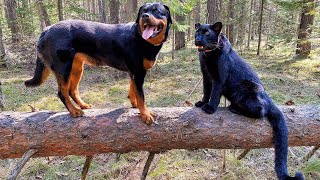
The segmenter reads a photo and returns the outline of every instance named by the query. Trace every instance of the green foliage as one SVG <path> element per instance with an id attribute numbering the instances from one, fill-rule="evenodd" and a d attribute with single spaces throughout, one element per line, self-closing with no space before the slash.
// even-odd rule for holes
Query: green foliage
<path id="1" fill-rule="evenodd" d="M 170 11 L 173 17 L 176 14 L 182 16 L 187 16 L 194 8 L 197 4 L 201 2 L 201 0 L 163 0 L 162 2 L 168 6 L 170 7 Z M 187 23 L 185 21 L 181 22 L 181 21 L 179 22 L 174 22 L 172 28 L 179 31 L 186 32 L 190 26 L 185 24 Z M 146 1 L 144 2 L 150 2 L 148 1 L 144 0 Z"/>
<path id="2" fill-rule="evenodd" d="M 271 1 L 280 6 L 286 10 L 288 11 L 297 10 L 301 9 L 301 8 L 303 4 L 301 0 L 271 0 Z"/>
<path id="3" fill-rule="evenodd" d="M 82 4 L 80 4 L 80 1 L 76 0 L 70 0 L 70 2 L 66 8 L 66 11 L 70 13 L 72 17 L 77 18 L 81 18 L 81 16 L 84 16 L 82 15 L 89 12 L 85 9 L 84 8 Z"/>
<path id="4" fill-rule="evenodd" d="M 312 179 L 318 176 L 319 178 L 320 174 L 320 159 L 316 159 L 314 160 L 308 161 L 304 166 L 302 169 L 304 173 L 308 178 L 309 175 L 310 179 Z"/>
<path id="5" fill-rule="evenodd" d="M 185 16 L 192 11 L 195 6 L 201 1 L 199 0 L 163 0 L 163 1 L 166 5 L 170 6 L 170 9 L 173 14 L 178 14 L 184 16 Z"/>

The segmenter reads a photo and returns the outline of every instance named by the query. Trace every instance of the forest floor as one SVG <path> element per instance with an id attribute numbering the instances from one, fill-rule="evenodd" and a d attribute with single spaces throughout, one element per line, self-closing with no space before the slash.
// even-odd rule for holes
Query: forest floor
<path id="1" fill-rule="evenodd" d="M 253 150 L 242 160 L 235 159 L 242 150 L 226 150 L 226 168 L 222 170 L 223 150 L 200 149 L 192 151 L 186 150 L 173 150 L 157 155 L 151 166 L 150 173 L 146 179 L 275 179 L 273 149 L 261 149 Z M 294 44 L 280 44 L 269 50 L 263 49 L 262 54 L 258 57 L 254 48 L 238 51 L 253 67 L 257 72 L 263 83 L 267 92 L 276 103 L 282 105 L 291 99 L 296 105 L 303 104 L 320 104 L 320 48 L 316 48 L 307 59 L 294 59 Z M 190 44 L 183 50 L 175 52 L 175 59 L 171 58 L 170 44 L 167 44 L 162 50 L 156 65 L 148 74 L 144 83 L 147 106 L 152 107 L 186 106 L 185 101 L 192 90 L 201 79 L 197 50 Z M 57 96 L 57 85 L 55 79 L 51 76 L 45 84 L 36 88 L 26 88 L 23 82 L 33 76 L 35 58 L 33 54 L 33 59 L 11 63 L 10 67 L 6 69 L 0 69 L 0 79 L 3 85 L 3 92 L 7 111 L 31 111 L 30 105 L 42 110 L 67 111 Z M 129 86 L 129 79 L 127 74 L 108 67 L 100 68 L 86 67 L 80 87 L 80 94 L 86 102 L 93 104 L 95 108 L 114 107 L 130 107 L 130 103 L 127 97 Z M 95 156 L 88 174 L 88 179 L 139 179 L 148 152 L 133 152 L 119 155 L 113 153 Z M 30 160 L 22 171 L 19 179 L 79 179 L 85 158 L 76 156 L 66 157 L 38 158 Z M 299 163 L 301 159 L 312 147 L 291 147 L 289 153 L 289 171 L 292 173 L 296 171 L 302 171 L 308 179 L 320 179 L 320 158 L 314 157 L 305 163 Z M 0 179 L 5 179 L 17 160 L 0 160 Z M 193 103 L 201 99 L 202 93 L 202 82 L 188 100 Z"/>

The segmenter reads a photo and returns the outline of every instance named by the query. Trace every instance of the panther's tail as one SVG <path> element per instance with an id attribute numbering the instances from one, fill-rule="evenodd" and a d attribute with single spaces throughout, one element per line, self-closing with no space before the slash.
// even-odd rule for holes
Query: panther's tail
<path id="1" fill-rule="evenodd" d="M 285 121 L 285 119 L 281 111 L 272 103 L 269 110 L 267 114 L 267 117 L 271 124 L 273 129 L 274 137 L 275 159 L 275 169 L 277 176 L 279 180 L 304 180 L 304 175 L 299 172 L 296 173 L 294 177 L 290 177 L 288 174 L 287 165 L 288 143 L 288 130 Z"/>
<path id="2" fill-rule="evenodd" d="M 49 76 L 50 72 L 49 68 L 44 65 L 42 61 L 41 61 L 39 57 L 37 57 L 35 73 L 34 72 L 34 77 L 32 79 L 25 81 L 25 85 L 28 87 L 33 87 L 41 85 L 47 78 Z"/>

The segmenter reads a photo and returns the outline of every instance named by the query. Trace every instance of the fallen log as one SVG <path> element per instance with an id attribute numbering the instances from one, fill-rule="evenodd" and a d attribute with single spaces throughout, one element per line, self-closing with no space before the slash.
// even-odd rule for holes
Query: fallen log
<path id="1" fill-rule="evenodd" d="M 21 157 L 24 153 L 30 149 L 35 149 L 38 151 L 32 157 L 76 155 L 88 156 L 96 154 L 112 152 L 121 153 L 133 151 L 140 151 L 159 152 L 172 149 L 196 149 L 200 148 L 231 149 L 237 148 L 242 149 L 263 148 L 272 147 L 272 130 L 269 123 L 266 119 L 252 119 L 234 114 L 225 108 L 219 109 L 215 114 L 211 115 L 203 113 L 200 109 L 185 107 L 170 107 L 166 108 L 156 108 L 150 109 L 157 115 L 156 122 L 149 126 L 141 122 L 137 109 L 128 109 L 124 108 L 112 110 L 105 109 L 99 110 L 100 109 L 86 110 L 85 117 L 73 118 L 66 113 L 60 113 L 45 111 L 28 113 L 6 112 L 0 113 L 0 159 L 13 158 Z M 294 107 L 282 106 L 281 108 L 285 115 L 289 131 L 289 146 L 316 146 L 320 144 L 320 106 L 300 106 Z"/>

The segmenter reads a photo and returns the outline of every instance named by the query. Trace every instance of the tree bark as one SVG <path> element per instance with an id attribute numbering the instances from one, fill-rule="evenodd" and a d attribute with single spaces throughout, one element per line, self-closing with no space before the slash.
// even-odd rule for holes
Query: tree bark
<path id="1" fill-rule="evenodd" d="M 242 48 L 241 49 L 242 46 L 244 41 L 246 29 L 245 23 L 246 17 L 245 19 L 246 15 L 246 9 L 245 11 L 246 6 L 246 2 L 245 1 L 241 1 L 243 2 L 240 2 L 240 12 L 239 17 L 240 17 L 238 21 L 239 25 L 238 30 L 237 43 L 240 48 L 241 50 Z"/>
<path id="2" fill-rule="evenodd" d="M 16 11 L 17 5 L 16 0 L 4 0 L 5 6 L 5 13 L 7 21 L 8 26 L 11 32 L 11 35 L 12 41 L 16 42 L 19 41 L 19 29 L 17 17 Z"/>
<path id="3" fill-rule="evenodd" d="M 233 27 L 234 27 L 233 23 L 234 19 L 234 9 L 233 11 L 234 5 L 234 0 L 229 0 L 228 5 L 228 24 L 226 30 L 227 28 L 227 36 L 231 44 L 234 45 L 234 36 Z"/>
<path id="4" fill-rule="evenodd" d="M 298 31 L 298 39 L 296 53 L 299 57 L 306 58 L 310 54 L 311 48 L 311 42 L 309 39 L 310 36 L 312 31 L 311 26 L 313 25 L 314 19 L 314 13 L 310 13 L 315 11 L 315 4 L 314 0 L 304 0 L 303 3 L 304 1 L 303 10 L 302 8 L 300 23 Z"/>
<path id="5" fill-rule="evenodd" d="M 0 67 L 7 67 L 7 66 L 5 59 L 5 55 L 6 55 L 3 39 L 3 34 L 2 27 L 0 24 Z M 1 97 L 1 93 L 0 91 L 0 95 Z M 0 105 L 1 107 L 1 103 L 0 101 Z M 1 98 L 0 100 L 1 102 Z"/>
<path id="6" fill-rule="evenodd" d="M 2 111 L 4 108 L 4 101 L 2 91 L 2 84 L 0 80 L 0 110 Z"/>
<path id="7" fill-rule="evenodd" d="M 207 23 L 209 24 L 213 24 L 219 20 L 219 6 L 220 8 L 219 4 L 219 0 L 208 0 L 207 3 L 207 11 L 208 11 L 207 15 L 208 19 L 207 17 Z"/>
<path id="8" fill-rule="evenodd" d="M 201 9 L 201 3 L 198 3 L 194 9 L 194 17 L 195 23 L 200 23 L 201 21 L 201 15 L 200 17 Z"/>
<path id="9" fill-rule="evenodd" d="M 252 12 L 254 1 L 255 0 L 251 0 L 250 3 L 249 19 L 249 27 L 248 32 L 247 45 L 248 49 L 250 47 L 250 43 L 252 32 L 252 22 L 253 16 Z"/>
<path id="10" fill-rule="evenodd" d="M 96 19 L 96 4 L 95 0 L 92 0 L 91 12 L 92 16 L 92 20 L 95 21 Z"/>
<path id="11" fill-rule="evenodd" d="M 152 111 L 157 115 L 156 123 L 149 125 L 144 124 L 141 120 L 137 109 L 127 109 L 123 108 L 112 110 L 103 109 L 99 110 L 87 110 L 85 117 L 73 118 L 65 113 L 57 113 L 45 111 L 30 113 L 4 112 L 0 113 L 0 159 L 13 158 L 21 157 L 24 153 L 30 149 L 35 149 L 39 151 L 32 157 L 79 155 L 85 156 L 108 152 L 123 153 L 133 151 L 143 151 L 156 152 L 174 149 L 193 149 L 202 148 L 231 149 L 238 148 L 245 149 L 273 147 L 272 141 L 273 137 L 272 129 L 268 121 L 264 119 L 251 119 L 231 113 L 227 108 L 221 108 L 215 113 L 210 115 L 203 112 L 199 108 L 179 107 L 171 107 L 169 108 L 153 108 Z M 292 107 L 282 106 L 281 108 L 285 115 L 288 128 L 290 146 L 315 146 L 320 144 L 320 106 L 296 106 Z"/>
<path id="12" fill-rule="evenodd" d="M 119 22 L 119 14 L 120 4 L 119 0 L 110 0 L 110 5 L 109 3 L 110 11 L 110 23 L 113 24 L 118 24 Z"/>
<path id="13" fill-rule="evenodd" d="M 62 21 L 63 19 L 63 7 L 62 0 L 58 0 L 57 9 L 58 7 L 58 13 L 59 21 Z"/>
<path id="14" fill-rule="evenodd" d="M 106 15 L 106 0 L 101 0 L 100 13 L 101 17 L 100 15 L 100 22 L 105 23 L 107 22 Z"/>
<path id="15" fill-rule="evenodd" d="M 259 37 L 258 42 L 257 55 L 260 55 L 261 37 L 262 35 L 262 29 L 263 13 L 265 0 L 261 0 L 260 10 L 259 25 L 258 33 Z"/>
<path id="16" fill-rule="evenodd" d="M 43 0 L 39 0 L 38 2 L 39 8 L 39 12 L 40 18 L 42 22 L 41 21 L 41 25 L 42 31 L 46 26 L 50 26 L 51 24 L 46 8 L 44 5 L 44 4 Z"/>
<path id="17" fill-rule="evenodd" d="M 185 32 L 183 31 L 175 30 L 175 50 L 179 50 L 185 47 Z M 184 25 L 185 16 L 176 14 L 176 18 L 175 16 L 176 21 L 182 25 L 183 23 Z"/>

